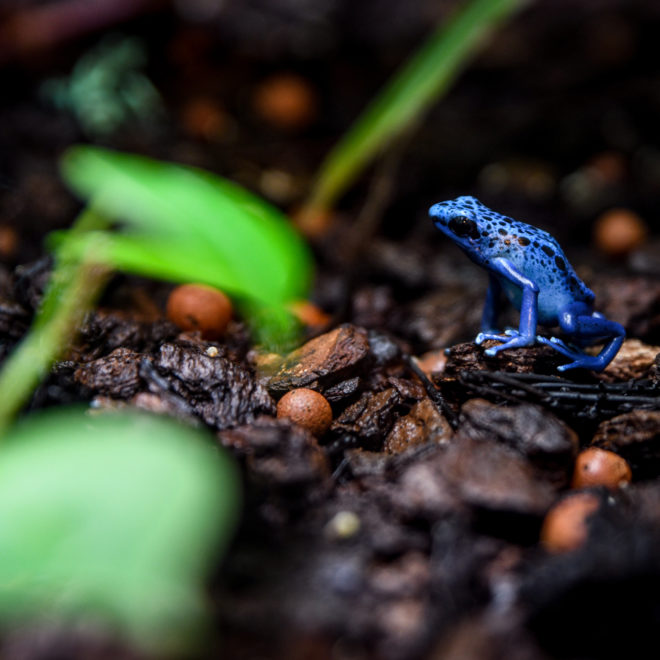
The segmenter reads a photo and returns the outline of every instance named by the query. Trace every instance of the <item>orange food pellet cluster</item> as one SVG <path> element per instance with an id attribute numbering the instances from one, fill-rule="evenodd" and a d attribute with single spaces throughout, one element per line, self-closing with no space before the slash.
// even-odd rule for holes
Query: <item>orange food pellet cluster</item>
<path id="1" fill-rule="evenodd" d="M 316 97 L 308 82 L 297 74 L 282 73 L 273 76 L 261 83 L 254 93 L 254 108 L 256 113 L 267 122 L 279 128 L 286 129 L 292 129 L 304 127 L 310 123 L 315 116 L 317 104 Z"/>
<path id="2" fill-rule="evenodd" d="M 540 536 L 541 543 L 549 552 L 565 552 L 577 549 L 586 541 L 588 529 L 586 524 L 587 518 L 599 508 L 600 504 L 599 498 L 594 494 L 586 492 L 573 494 L 563 499 L 548 512 L 544 520 Z"/>
<path id="3" fill-rule="evenodd" d="M 199 331 L 204 339 L 217 339 L 224 333 L 233 313 L 232 303 L 224 293 L 210 286 L 199 284 L 185 284 L 174 289 L 168 298 L 166 311 L 168 319 L 185 331 Z"/>
<path id="4" fill-rule="evenodd" d="M 328 429 L 332 421 L 332 409 L 326 398 L 321 394 L 313 390 L 305 388 L 299 388 L 290 391 L 281 398 L 277 405 L 277 417 L 288 419 L 307 429 L 316 436 L 322 436 Z"/>
<path id="5" fill-rule="evenodd" d="M 605 486 L 610 489 L 614 490 L 631 481 L 632 475 L 630 467 L 624 458 L 613 452 L 594 447 L 581 451 L 576 460 L 572 484 L 574 488 L 583 488 L 593 486 Z"/>
<path id="6" fill-rule="evenodd" d="M 636 213 L 624 208 L 608 210 L 598 218 L 594 227 L 594 237 L 596 245 L 604 254 L 614 258 L 624 257 L 642 244 L 646 238 L 648 230 L 644 222 Z"/>

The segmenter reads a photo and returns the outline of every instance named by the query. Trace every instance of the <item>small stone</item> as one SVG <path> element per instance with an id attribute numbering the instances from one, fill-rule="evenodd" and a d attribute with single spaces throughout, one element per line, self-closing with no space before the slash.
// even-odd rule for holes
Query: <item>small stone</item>
<path id="1" fill-rule="evenodd" d="M 643 220 L 636 213 L 624 208 L 616 208 L 606 212 L 598 218 L 594 227 L 594 238 L 598 249 L 610 257 L 617 258 L 624 257 L 642 244 L 646 238 L 648 230 Z"/>
<path id="2" fill-rule="evenodd" d="M 351 511 L 339 511 L 327 524 L 325 528 L 325 534 L 331 538 L 341 540 L 351 538 L 359 532 L 361 525 L 360 517 Z"/>
<path id="3" fill-rule="evenodd" d="M 233 313 L 231 301 L 224 293 L 210 286 L 199 284 L 184 284 L 174 289 L 167 300 L 167 318 L 184 331 L 200 331 L 202 338 L 211 340 L 219 338 L 224 333 Z"/>
<path id="4" fill-rule="evenodd" d="M 259 189 L 262 194 L 268 198 L 280 204 L 285 204 L 295 197 L 298 192 L 299 187 L 298 182 L 293 174 L 283 170 L 273 168 L 264 170 L 259 177 Z"/>
<path id="5" fill-rule="evenodd" d="M 572 494 L 563 499 L 548 512 L 543 523 L 540 536 L 540 542 L 550 552 L 557 553 L 575 550 L 582 546 L 588 536 L 587 519 L 600 507 L 600 500 L 596 495 L 586 492 Z"/>
<path id="6" fill-rule="evenodd" d="M 322 394 L 307 388 L 299 388 L 290 391 L 281 398 L 277 405 L 277 417 L 288 419 L 305 428 L 318 437 L 324 435 L 332 422 L 332 410 L 330 404 Z"/>
<path id="7" fill-rule="evenodd" d="M 611 490 L 615 490 L 623 485 L 630 483 L 632 476 L 630 467 L 625 459 L 612 452 L 595 447 L 591 447 L 581 452 L 577 457 L 573 476 L 572 487 L 577 489 L 595 486 L 605 486 Z"/>

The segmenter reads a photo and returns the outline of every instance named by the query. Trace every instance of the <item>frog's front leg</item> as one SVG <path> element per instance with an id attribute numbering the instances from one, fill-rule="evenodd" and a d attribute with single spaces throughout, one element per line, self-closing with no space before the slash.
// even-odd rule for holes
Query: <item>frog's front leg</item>
<path id="1" fill-rule="evenodd" d="M 489 265 L 494 277 L 502 276 L 521 288 L 522 292 L 522 298 L 520 310 L 520 321 L 518 331 L 509 330 L 504 334 L 489 332 L 482 332 L 475 338 L 475 343 L 479 344 L 488 339 L 505 342 L 499 346 L 491 347 L 484 352 L 491 357 L 505 349 L 529 346 L 534 344 L 536 334 L 538 307 L 538 286 L 531 280 L 518 271 L 512 262 L 503 258 L 496 258 Z M 486 318 L 487 307 L 483 311 Z M 487 305 L 489 304 L 487 295 Z"/>
<path id="2" fill-rule="evenodd" d="M 554 337 L 550 339 L 539 337 L 540 342 L 550 346 L 567 357 L 571 358 L 573 362 L 559 366 L 558 370 L 563 371 L 576 368 L 584 368 L 596 371 L 601 371 L 607 367 L 620 348 L 625 338 L 625 329 L 618 323 L 609 320 L 597 312 L 593 312 L 589 306 L 584 303 L 579 302 L 567 306 L 559 316 L 559 324 L 562 331 L 572 338 L 579 344 L 586 344 L 600 340 L 609 340 L 599 354 L 595 356 L 587 354 L 567 346 L 564 342 Z"/>

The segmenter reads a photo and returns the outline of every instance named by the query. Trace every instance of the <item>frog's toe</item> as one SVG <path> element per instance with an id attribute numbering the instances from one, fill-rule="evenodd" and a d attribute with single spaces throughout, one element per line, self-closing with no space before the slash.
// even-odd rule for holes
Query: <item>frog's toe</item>
<path id="1" fill-rule="evenodd" d="M 578 356 L 574 355 L 574 361 L 567 364 L 558 366 L 557 370 L 562 372 L 567 370 L 579 368 L 586 369 L 598 372 L 602 371 L 607 365 L 609 363 L 604 361 L 597 356 L 593 356 L 585 354 Z"/>
<path id="2" fill-rule="evenodd" d="M 557 368 L 558 371 L 562 372 L 578 368 L 593 369 L 595 367 L 589 366 L 588 362 L 582 359 L 578 358 L 572 362 L 563 365 L 559 365 Z"/>
<path id="3" fill-rule="evenodd" d="M 575 361 L 564 365 L 560 365 L 557 367 L 557 371 L 562 372 L 579 367 L 579 361 Z"/>
<path id="4" fill-rule="evenodd" d="M 476 345 L 481 345 L 484 341 L 489 340 L 506 341 L 506 336 L 496 332 L 480 332 L 476 337 L 474 341 Z"/>
<path id="5" fill-rule="evenodd" d="M 504 343 L 491 347 L 484 351 L 487 356 L 493 356 L 503 350 L 525 347 L 532 345 L 534 342 L 534 337 L 523 335 L 516 331 L 514 335 L 493 337 Z"/>
<path id="6" fill-rule="evenodd" d="M 489 348 L 484 351 L 484 354 L 490 357 L 492 357 L 505 348 L 505 344 L 500 344 L 502 345 L 494 346 Z"/>
<path id="7" fill-rule="evenodd" d="M 545 337 L 537 336 L 537 341 L 542 344 L 549 346 L 569 358 L 579 361 L 583 357 L 587 357 L 581 351 L 569 346 L 562 340 L 556 337 L 549 338 Z"/>

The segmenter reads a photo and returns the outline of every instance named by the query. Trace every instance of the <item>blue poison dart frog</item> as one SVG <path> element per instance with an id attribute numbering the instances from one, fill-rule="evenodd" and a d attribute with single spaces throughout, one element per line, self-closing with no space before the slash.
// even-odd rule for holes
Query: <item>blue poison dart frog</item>
<path id="1" fill-rule="evenodd" d="M 625 332 L 623 327 L 593 310 L 594 294 L 578 277 L 555 239 L 546 232 L 492 211 L 472 196 L 463 196 L 456 199 L 435 204 L 428 211 L 436 227 L 452 240 L 476 263 L 489 271 L 489 285 L 482 317 L 481 330 L 474 341 L 479 344 L 490 338 L 504 343 L 485 350 L 486 354 L 492 356 L 505 349 L 532 345 L 536 341 L 550 346 L 573 361 L 558 367 L 560 371 L 577 368 L 585 368 L 600 372 L 610 363 L 623 343 Z M 519 330 L 508 329 L 501 335 L 496 328 L 502 290 L 520 314 Z M 570 343 L 554 337 L 548 338 L 536 335 L 537 324 L 560 327 Z M 604 348 L 596 356 L 583 353 L 581 346 L 604 342 Z"/>

